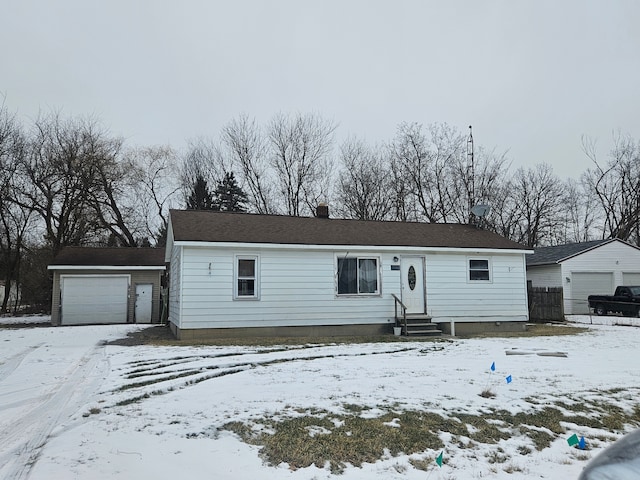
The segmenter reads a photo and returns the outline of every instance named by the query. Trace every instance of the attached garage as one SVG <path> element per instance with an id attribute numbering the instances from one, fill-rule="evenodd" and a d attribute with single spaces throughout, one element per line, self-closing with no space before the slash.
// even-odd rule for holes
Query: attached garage
<path id="1" fill-rule="evenodd" d="M 607 239 L 587 242 L 539 248 L 535 249 L 534 254 L 527 257 L 527 281 L 533 287 L 563 287 L 564 314 L 589 314 L 587 296 L 594 294 L 613 294 L 617 285 L 640 285 L 640 248 L 619 239 Z"/>
<path id="2" fill-rule="evenodd" d="M 114 324 L 129 323 L 155 323 L 161 320 L 162 281 L 165 269 L 163 249 L 147 248 L 103 248 L 69 247 L 62 250 L 49 267 L 53 274 L 52 325 Z"/>

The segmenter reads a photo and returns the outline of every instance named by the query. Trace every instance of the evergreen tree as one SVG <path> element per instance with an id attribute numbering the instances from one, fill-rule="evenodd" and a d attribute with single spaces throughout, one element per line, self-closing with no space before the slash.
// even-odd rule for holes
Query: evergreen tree
<path id="1" fill-rule="evenodd" d="M 243 190 L 238 185 L 233 172 L 226 172 L 223 180 L 218 183 L 215 193 L 215 202 L 216 210 L 231 212 L 246 212 L 245 204 L 247 200 L 247 196 Z"/>
<path id="2" fill-rule="evenodd" d="M 205 179 L 200 175 L 198 175 L 193 186 L 190 194 L 186 201 L 186 210 L 219 210 L 216 206 L 212 195 Z"/>

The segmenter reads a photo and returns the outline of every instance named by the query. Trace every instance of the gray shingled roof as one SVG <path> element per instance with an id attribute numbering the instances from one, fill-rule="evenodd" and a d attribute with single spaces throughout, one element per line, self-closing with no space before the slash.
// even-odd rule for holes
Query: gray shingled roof
<path id="1" fill-rule="evenodd" d="M 470 225 L 458 224 L 365 221 L 355 220 L 300 217 L 207 211 L 170 210 L 174 241 L 252 243 L 322 245 L 406 246 L 424 247 L 476 248 L 528 250 L 524 246 L 491 232 L 480 229 Z"/>
<path id="2" fill-rule="evenodd" d="M 165 267 L 164 248 L 128 248 L 124 247 L 118 248 L 88 247 L 65 247 L 61 251 L 54 259 L 49 266 L 120 266 L 124 267 L 133 266 Z"/>
<path id="3" fill-rule="evenodd" d="M 544 265 L 555 264 L 561 261 L 582 253 L 603 244 L 613 241 L 612 239 L 605 239 L 586 242 L 576 243 L 554 246 L 535 248 L 533 255 L 528 255 L 526 259 L 527 266 Z"/>

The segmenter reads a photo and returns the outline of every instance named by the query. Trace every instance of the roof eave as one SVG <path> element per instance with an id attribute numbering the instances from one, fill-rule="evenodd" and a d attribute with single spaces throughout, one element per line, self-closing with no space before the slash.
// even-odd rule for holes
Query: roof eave
<path id="1" fill-rule="evenodd" d="M 462 247 L 424 246 L 380 245 L 355 245 L 333 244 L 295 244 L 273 243 L 233 242 L 184 241 L 174 241 L 172 245 L 187 247 L 197 247 L 204 248 L 209 247 L 232 248 L 286 249 L 299 250 L 334 250 L 369 251 L 374 250 L 395 252 L 400 250 L 409 251 L 425 251 L 425 250 L 437 252 L 460 252 L 481 251 L 487 253 L 511 253 L 526 254 L 533 253 L 533 250 L 526 249 L 510 248 L 480 247 L 482 246 Z"/>
<path id="2" fill-rule="evenodd" d="M 49 265 L 47 270 L 118 270 L 143 271 L 166 270 L 166 265 L 137 266 L 121 265 L 123 266 L 111 265 Z"/>

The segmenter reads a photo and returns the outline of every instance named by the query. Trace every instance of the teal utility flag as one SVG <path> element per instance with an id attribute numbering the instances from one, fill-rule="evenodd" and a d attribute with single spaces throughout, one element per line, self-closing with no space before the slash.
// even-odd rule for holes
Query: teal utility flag
<path id="1" fill-rule="evenodd" d="M 573 446 L 578 444 L 579 442 L 578 436 L 575 434 L 572 435 L 572 436 L 567 439 L 569 446 Z"/>
<path id="2" fill-rule="evenodd" d="M 435 461 L 439 467 L 442 467 L 443 459 L 443 450 L 438 456 Z"/>

